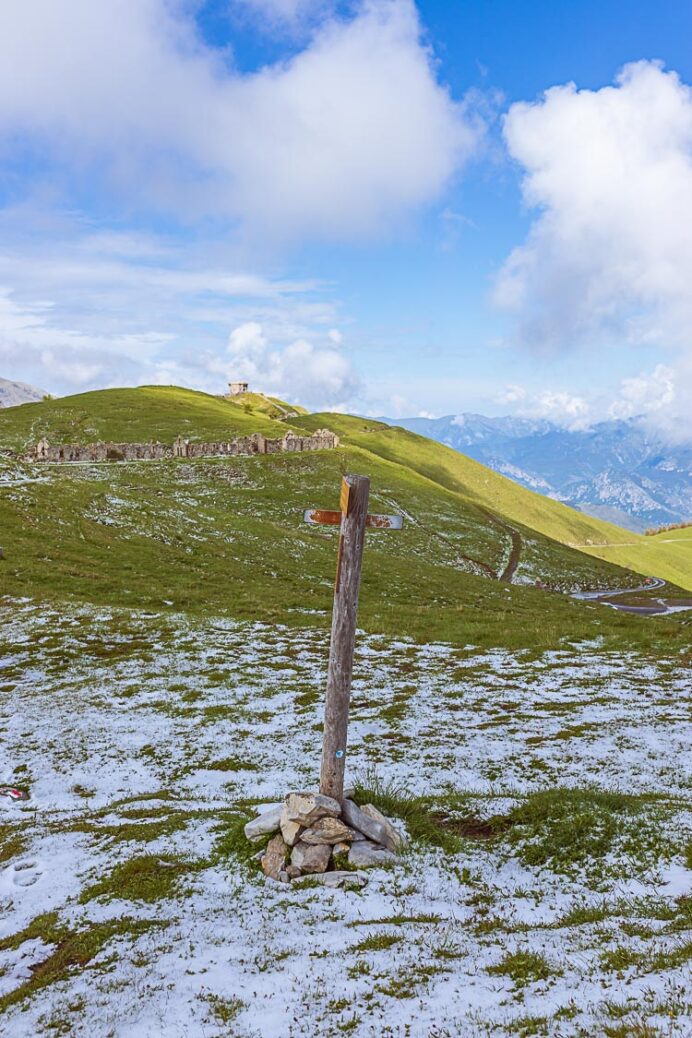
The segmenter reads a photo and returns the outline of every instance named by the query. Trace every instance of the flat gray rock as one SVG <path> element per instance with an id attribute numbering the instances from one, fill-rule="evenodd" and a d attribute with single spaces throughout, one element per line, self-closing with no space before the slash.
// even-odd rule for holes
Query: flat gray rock
<path id="1" fill-rule="evenodd" d="M 332 845 L 344 842 L 350 842 L 355 834 L 355 832 L 338 819 L 328 816 L 318 820 L 309 828 L 302 832 L 301 838 L 305 843 L 314 844 L 327 843 Z"/>
<path id="2" fill-rule="evenodd" d="M 346 823 L 363 834 L 369 839 L 378 844 L 386 845 L 387 833 L 385 826 L 365 813 L 351 800 L 345 799 L 342 804 L 341 816 Z"/>
<path id="3" fill-rule="evenodd" d="M 244 830 L 245 835 L 248 840 L 253 841 L 257 840 L 266 834 L 276 832 L 279 828 L 283 804 L 273 805 L 270 809 L 264 811 L 245 825 Z"/>
<path id="4" fill-rule="evenodd" d="M 281 835 L 278 834 L 269 841 L 265 852 L 261 859 L 261 867 L 264 873 L 269 877 L 276 880 L 280 880 L 280 876 L 284 871 L 286 862 L 286 858 L 288 849 Z"/>
<path id="5" fill-rule="evenodd" d="M 374 844 L 369 841 L 364 841 L 353 844 L 349 852 L 348 859 L 349 864 L 357 868 L 366 867 L 373 867 L 395 861 L 397 856 L 382 846 Z"/>
<path id="6" fill-rule="evenodd" d="M 338 818 L 341 813 L 341 808 L 338 802 L 333 798 L 317 793 L 296 792 L 288 794 L 285 800 L 285 820 L 296 822 L 305 827 L 310 827 L 321 818 L 328 816 Z"/>
<path id="7" fill-rule="evenodd" d="M 295 845 L 303 828 L 300 822 L 294 821 L 289 818 L 286 804 L 284 804 L 282 809 L 280 821 L 280 828 L 285 842 L 291 847 Z"/>
<path id="8" fill-rule="evenodd" d="M 387 849 L 395 853 L 403 851 L 407 847 L 408 842 L 401 832 L 394 825 L 389 818 L 385 817 L 374 805 L 368 804 L 361 808 L 362 812 L 374 820 L 380 822 L 385 828 L 386 837 L 384 841 L 381 841 Z"/>
<path id="9" fill-rule="evenodd" d="M 336 889 L 361 889 L 366 886 L 368 882 L 368 877 L 358 872 L 338 870 L 310 876 L 309 879 L 317 881 L 326 887 Z M 292 881 L 295 883 L 300 883 L 300 879 Z"/>

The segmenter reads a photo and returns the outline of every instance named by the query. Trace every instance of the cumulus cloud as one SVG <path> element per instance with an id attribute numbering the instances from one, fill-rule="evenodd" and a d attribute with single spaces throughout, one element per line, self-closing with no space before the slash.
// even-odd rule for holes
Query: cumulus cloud
<path id="1" fill-rule="evenodd" d="M 211 366 L 216 370 L 223 370 L 229 380 L 246 379 L 259 391 L 318 409 L 329 407 L 341 407 L 360 390 L 360 380 L 350 360 L 337 349 L 329 338 L 330 345 L 316 346 L 302 337 L 280 348 L 270 344 L 260 323 L 251 321 L 234 328 L 229 337 L 227 352 L 230 358 L 225 363 L 215 360 Z"/>
<path id="2" fill-rule="evenodd" d="M 689 402 L 692 398 L 692 357 L 681 362 L 677 368 L 659 364 L 649 371 L 621 379 L 618 385 L 611 391 L 597 385 L 587 394 L 577 394 L 554 388 L 531 389 L 517 384 L 509 384 L 497 395 L 495 402 L 506 407 L 511 413 L 523 417 L 544 419 L 564 428 L 578 430 L 590 428 L 602 421 L 637 419 L 671 442 L 692 442 L 692 418 L 689 413 Z"/>
<path id="3" fill-rule="evenodd" d="M 477 131 L 463 104 L 455 103 L 439 81 L 431 53 L 423 43 L 415 5 L 409 0 L 363 0 L 350 18 L 327 17 L 296 55 L 245 75 L 224 64 L 223 56 L 200 42 L 183 0 L 25 0 L 0 6 L 0 139 L 24 142 L 48 162 L 101 174 L 135 201 L 193 215 L 210 214 L 236 220 L 266 236 L 308 235 L 336 239 L 372 234 L 435 198 L 477 145 Z"/>
<path id="4" fill-rule="evenodd" d="M 625 66 L 614 85 L 597 90 L 578 90 L 573 83 L 549 89 L 538 102 L 513 104 L 504 120 L 504 136 L 511 156 L 522 167 L 524 200 L 537 213 L 526 242 L 513 250 L 500 272 L 494 292 L 495 302 L 515 316 L 520 337 L 532 345 L 556 347 L 611 342 L 660 344 L 687 352 L 692 344 L 692 139 L 692 92 L 675 72 L 666 72 L 658 63 L 643 61 Z"/>
<path id="5" fill-rule="evenodd" d="M 590 427 L 596 419 L 597 414 L 592 403 L 582 396 L 570 393 L 563 390 L 547 389 L 532 393 L 520 386 L 511 385 L 500 398 L 500 402 L 509 404 L 514 412 L 523 417 L 540 418 L 571 430 L 582 430 Z"/>
<path id="6" fill-rule="evenodd" d="M 672 368 L 658 364 L 652 373 L 624 379 L 621 384 L 620 393 L 610 406 L 610 415 L 615 418 L 628 418 L 659 411 L 672 405 L 676 396 L 675 374 Z"/>

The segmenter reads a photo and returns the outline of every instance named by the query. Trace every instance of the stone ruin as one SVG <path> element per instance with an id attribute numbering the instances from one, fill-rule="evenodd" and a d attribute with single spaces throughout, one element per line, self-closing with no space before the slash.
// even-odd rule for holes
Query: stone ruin
<path id="1" fill-rule="evenodd" d="M 288 794 L 282 804 L 275 805 L 246 824 L 245 835 L 252 842 L 270 838 L 266 848 L 257 854 L 262 872 L 273 880 L 285 883 L 296 883 L 307 877 L 330 888 L 363 888 L 368 881 L 361 869 L 393 862 L 407 846 L 407 840 L 394 824 L 370 804 L 358 807 L 348 794 L 341 802 L 319 793 L 294 792 Z"/>
<path id="2" fill-rule="evenodd" d="M 171 458 L 195 458 L 300 452 L 335 448 L 339 446 L 339 437 L 328 429 L 319 429 L 314 434 L 302 436 L 288 430 L 283 437 L 275 439 L 268 438 L 259 433 L 225 442 L 194 442 L 178 436 L 171 446 L 159 442 L 133 443 L 98 442 L 90 444 L 71 444 L 53 445 L 44 437 L 24 455 L 24 460 L 52 462 L 95 462 L 149 460 L 159 460 Z"/>

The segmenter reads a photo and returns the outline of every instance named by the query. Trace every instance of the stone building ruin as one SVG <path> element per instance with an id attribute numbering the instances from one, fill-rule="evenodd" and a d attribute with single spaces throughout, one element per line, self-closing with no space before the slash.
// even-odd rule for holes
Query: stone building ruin
<path id="1" fill-rule="evenodd" d="M 71 444 L 53 445 L 44 437 L 24 455 L 26 461 L 61 463 L 66 462 L 103 462 L 114 461 L 159 460 L 174 458 L 200 458 L 224 456 L 242 456 L 300 452 L 337 448 L 339 444 L 339 437 L 328 429 L 320 429 L 312 434 L 303 436 L 288 430 L 282 438 L 271 439 L 257 433 L 225 442 L 201 442 L 191 441 L 178 436 L 171 446 L 159 442 L 139 443 L 118 443 L 101 441 L 91 444 Z"/>
<path id="2" fill-rule="evenodd" d="M 227 396 L 235 396 L 249 391 L 249 383 L 244 381 L 234 381 L 228 383 L 229 392 Z"/>

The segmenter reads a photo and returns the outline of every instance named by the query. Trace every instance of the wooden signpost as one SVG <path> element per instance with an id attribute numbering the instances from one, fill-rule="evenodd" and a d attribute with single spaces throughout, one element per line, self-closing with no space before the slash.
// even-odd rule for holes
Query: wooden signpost
<path id="1" fill-rule="evenodd" d="M 305 522 L 321 525 L 341 525 L 339 543 L 334 598 L 326 699 L 320 783 L 320 792 L 341 802 L 343 795 L 347 733 L 357 612 L 366 528 L 385 530 L 403 528 L 402 516 L 371 515 L 367 512 L 370 482 L 366 476 L 348 475 L 342 479 L 340 511 L 307 510 L 304 515 Z"/>

